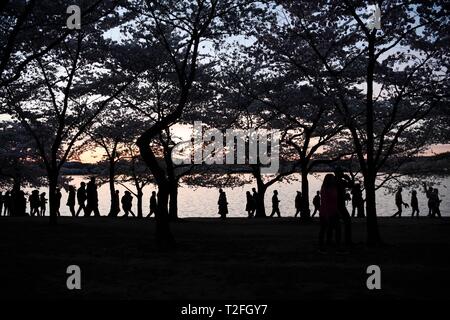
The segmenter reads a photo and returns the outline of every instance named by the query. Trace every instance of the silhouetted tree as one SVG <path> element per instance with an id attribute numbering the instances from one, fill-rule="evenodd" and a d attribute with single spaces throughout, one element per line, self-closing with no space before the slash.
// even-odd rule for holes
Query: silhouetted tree
<path id="1" fill-rule="evenodd" d="M 297 60 L 299 68 L 318 92 L 334 100 L 336 116 L 351 134 L 355 150 L 364 180 L 366 195 L 367 223 L 367 239 L 369 244 L 377 244 L 380 240 L 377 218 L 375 189 L 377 175 L 392 155 L 406 154 L 411 146 L 410 136 L 414 134 L 416 142 L 423 143 L 422 135 L 428 130 L 431 111 L 436 108 L 443 99 L 449 60 L 446 42 L 448 31 L 448 8 L 443 1 L 431 3 L 419 1 L 395 2 L 377 1 L 381 9 L 381 30 L 369 28 L 367 22 L 371 13 L 369 1 L 357 2 L 349 0 L 332 3 L 328 1 L 312 1 L 300 2 L 288 0 L 277 1 L 282 22 L 272 25 L 274 29 L 282 28 L 277 32 L 301 58 Z"/>
<path id="2" fill-rule="evenodd" d="M 223 0 L 176 1 L 170 0 L 161 0 L 159 1 L 144 1 L 146 5 L 142 5 L 143 1 L 133 1 L 131 5 L 131 11 L 138 12 L 140 19 L 139 28 L 144 29 L 141 33 L 144 42 L 151 43 L 157 42 L 162 46 L 167 63 L 164 74 L 174 74 L 176 81 L 176 106 L 171 111 L 160 118 L 145 131 L 137 141 L 142 157 L 151 170 L 158 186 L 158 209 L 156 215 L 156 235 L 158 244 L 163 247 L 171 247 L 175 243 L 169 227 L 168 218 L 169 183 L 164 171 L 158 162 L 157 157 L 151 146 L 152 141 L 166 129 L 178 121 L 189 102 L 190 94 L 194 84 L 199 66 L 201 43 L 206 40 L 216 40 L 233 31 L 245 15 L 244 9 L 248 7 L 249 1 Z"/>
<path id="3" fill-rule="evenodd" d="M 1 3 L 0 10 L 0 88 L 5 87 L 19 79 L 23 71 L 25 71 L 28 65 L 37 59 L 42 57 L 58 46 L 70 35 L 76 32 L 65 27 L 68 15 L 65 14 L 65 9 L 69 6 L 74 4 L 73 1 L 63 0 L 42 0 L 16 1 L 6 0 Z M 102 17 L 112 12 L 121 1 L 109 0 L 97 0 L 91 2 L 85 6 L 81 6 L 81 17 L 83 26 L 87 26 L 98 21 Z"/>
<path id="4" fill-rule="evenodd" d="M 141 115 L 129 109 L 124 108 L 120 105 L 113 103 L 103 115 L 97 119 L 88 132 L 91 143 L 84 144 L 83 151 L 87 148 L 100 147 L 104 153 L 104 157 L 108 165 L 108 182 L 110 191 L 111 203 L 109 216 L 113 216 L 117 215 L 115 208 L 118 206 L 114 202 L 116 190 L 115 187 L 116 165 L 123 157 L 128 157 L 129 149 L 128 145 L 135 142 L 138 133 L 142 131 L 144 120 Z M 140 211 L 138 209 L 138 216 Z"/>
<path id="5" fill-rule="evenodd" d="M 49 187 L 50 223 L 55 225 L 57 217 L 55 209 L 56 191 L 61 168 L 70 156 L 76 143 L 80 143 L 86 131 L 112 100 L 123 92 L 136 76 L 132 73 L 112 73 L 102 72 L 101 65 L 105 59 L 114 59 L 111 55 L 107 55 L 105 48 L 113 49 L 113 44 L 103 38 L 103 32 L 114 26 L 109 19 L 100 19 L 97 24 L 90 26 L 85 26 L 78 33 L 66 37 L 57 48 L 34 60 L 28 64 L 26 72 L 22 77 L 2 89 L 5 93 L 4 103 L 9 114 L 19 120 L 35 141 L 47 172 Z M 109 94 L 103 95 L 105 87 L 109 87 Z M 40 44 L 34 43 L 35 47 Z"/>
<path id="6" fill-rule="evenodd" d="M 37 155 L 37 151 L 31 136 L 28 133 L 19 123 L 10 121 L 0 121 L 0 187 L 17 188 L 28 186 L 38 187 L 45 183 L 45 170 L 42 163 Z"/>

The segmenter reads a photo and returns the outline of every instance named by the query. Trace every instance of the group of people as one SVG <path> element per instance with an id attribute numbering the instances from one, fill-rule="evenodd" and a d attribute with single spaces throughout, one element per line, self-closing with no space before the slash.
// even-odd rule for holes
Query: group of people
<path id="1" fill-rule="evenodd" d="M 336 240 L 340 239 L 339 219 L 344 222 L 346 243 L 351 243 L 351 232 L 350 217 L 359 217 L 364 217 L 364 201 L 360 184 L 353 182 L 351 178 L 343 173 L 342 169 L 338 169 L 332 174 L 326 174 L 321 190 L 317 192 L 313 200 L 314 211 L 311 216 L 313 217 L 319 212 L 320 221 L 327 221 L 321 227 L 320 243 L 323 244 L 325 232 L 329 242 L 334 231 Z M 81 182 L 78 190 L 73 186 L 69 186 L 68 192 L 67 205 L 73 217 L 78 217 L 83 210 L 84 216 L 100 216 L 98 205 L 98 196 L 96 180 L 93 176 L 88 183 Z M 10 215 L 13 207 L 16 216 L 26 216 L 26 200 L 25 193 L 21 190 L 15 191 L 7 191 L 4 195 L 0 191 L 0 215 Z M 130 191 L 125 191 L 121 199 L 118 189 L 112 199 L 110 216 L 117 216 L 120 211 L 120 203 L 124 212 L 123 217 L 136 216 L 132 209 L 133 198 Z M 33 190 L 28 198 L 31 216 L 45 216 L 48 201 L 45 191 L 41 193 L 37 190 Z M 429 187 L 424 183 L 424 191 L 428 199 L 429 217 L 441 217 L 439 196 L 438 189 Z M 262 205 L 256 188 L 252 188 L 252 192 L 246 191 L 246 204 L 245 209 L 250 219 L 258 215 L 258 211 Z M 228 204 L 226 193 L 220 188 L 218 204 L 220 217 L 224 219 L 228 213 Z M 391 217 L 401 217 L 403 211 L 402 207 L 410 207 L 403 200 L 402 194 L 403 190 L 400 186 L 395 195 L 395 203 L 398 211 Z M 301 192 L 297 191 L 295 199 L 295 207 L 296 211 L 294 217 L 302 216 L 302 210 L 309 210 L 305 203 Z M 270 217 L 281 216 L 279 205 L 278 191 L 274 189 L 272 199 L 272 210 Z M 419 205 L 417 197 L 417 191 L 413 189 L 410 204 L 412 211 L 411 217 L 419 216 Z M 149 217 L 156 213 L 158 204 L 156 192 L 153 191 L 150 200 L 150 211 L 146 217 Z M 59 217 L 62 194 L 58 187 L 55 193 L 55 205 L 56 213 Z M 352 200 L 352 212 L 351 216 L 345 206 L 348 200 Z M 78 202 L 78 211 L 74 209 Z M 351 190 L 351 197 L 347 190 Z"/>
<path id="2" fill-rule="evenodd" d="M 419 217 L 420 210 L 419 209 L 419 204 L 417 196 L 417 190 L 412 190 L 410 204 L 403 202 L 402 192 L 403 190 L 401 186 L 397 191 L 395 195 L 395 203 L 397 207 L 397 211 L 391 217 L 401 217 L 403 211 L 402 207 L 408 208 L 410 205 L 412 210 L 411 216 L 414 217 L 414 216 Z M 423 184 L 425 194 L 428 199 L 428 207 L 429 211 L 428 213 L 428 217 L 437 217 L 442 218 L 440 210 L 440 204 L 442 201 L 439 197 L 439 192 L 437 188 L 427 187 L 426 183 Z"/>
<path id="3" fill-rule="evenodd" d="M 82 182 L 77 190 L 74 186 L 68 186 L 68 196 L 66 204 L 72 216 L 76 217 L 80 216 L 81 211 L 85 217 L 93 216 L 100 217 L 97 186 L 95 177 L 92 177 L 88 183 Z M 26 209 L 26 194 L 21 190 L 16 191 L 8 191 L 4 194 L 0 191 L 0 215 L 9 216 L 13 210 L 15 216 L 27 216 Z M 133 197 L 129 191 L 125 191 L 121 200 L 118 189 L 113 197 L 110 216 L 117 216 L 121 210 L 120 203 L 124 212 L 123 217 L 136 216 L 132 209 L 132 203 Z M 30 212 L 29 216 L 45 216 L 47 207 L 48 200 L 46 197 L 46 192 L 39 193 L 39 190 L 33 190 L 28 198 Z M 60 188 L 56 188 L 54 203 L 57 216 L 61 216 L 60 211 L 62 194 Z M 148 217 L 156 213 L 157 203 L 156 193 L 154 190 L 150 199 L 150 211 Z M 78 202 L 78 210 L 75 209 Z"/>
<path id="4" fill-rule="evenodd" d="M 9 216 L 13 213 L 18 216 L 26 216 L 26 198 L 25 193 L 21 190 L 11 190 L 13 191 L 7 191 L 4 195 L 0 191 L 0 215 Z"/>
<path id="5" fill-rule="evenodd" d="M 45 216 L 47 204 L 48 199 L 46 197 L 46 193 L 44 192 L 43 191 L 40 195 L 38 190 L 33 190 L 30 196 L 29 197 L 30 211 L 30 215 L 33 216 Z M 57 189 L 57 212 L 59 213 L 60 200 L 62 196 L 62 195 L 59 189 Z"/>
<path id="6" fill-rule="evenodd" d="M 340 248 L 341 236 L 341 231 L 340 222 L 342 219 L 344 226 L 345 244 L 350 247 L 353 243 L 352 241 L 351 218 L 346 206 L 346 202 L 349 198 L 346 190 L 351 189 L 353 196 L 353 208 L 352 217 L 357 211 L 357 217 L 364 217 L 364 210 L 362 192 L 360 184 L 354 183 L 350 177 L 343 173 L 342 169 L 337 168 L 333 174 L 327 174 L 324 180 L 320 191 L 318 191 L 313 199 L 314 211 L 312 217 L 319 211 L 320 225 L 319 240 L 320 250 L 325 252 L 325 235 L 327 244 L 331 244 L 331 240 L 334 234 L 338 248 Z M 261 203 L 258 193 L 254 187 L 251 194 L 250 190 L 246 192 L 246 210 L 250 219 L 258 215 L 258 210 Z M 220 218 L 225 218 L 228 211 L 228 204 L 225 192 L 220 188 L 218 204 Z M 280 201 L 278 197 L 278 191 L 274 189 L 272 197 L 272 210 L 270 217 L 276 216 L 281 217 L 279 206 Z M 302 210 L 306 210 L 302 193 L 298 191 L 295 198 L 295 205 L 296 211 L 294 217 L 301 216 Z"/>
<path id="7" fill-rule="evenodd" d="M 252 188 L 252 193 L 249 191 L 246 192 L 246 205 L 245 210 L 248 214 L 248 218 L 252 218 L 258 215 L 258 210 L 261 210 L 259 203 L 259 195 L 255 188 Z M 228 204 L 226 194 L 223 189 L 219 189 L 218 209 L 218 213 L 222 219 L 225 219 L 228 212 Z M 276 213 L 279 218 L 281 216 L 279 208 L 280 199 L 279 201 L 278 196 L 278 191 L 274 190 L 272 198 L 272 212 L 270 217 L 273 217 Z"/>
<path id="8" fill-rule="evenodd" d="M 353 183 L 347 175 L 342 175 L 342 179 L 345 179 L 340 183 L 342 186 L 343 199 L 344 201 L 343 206 L 346 206 L 346 201 L 350 198 L 352 201 L 352 217 L 356 217 L 361 218 L 365 217 L 364 210 L 364 198 L 363 200 L 361 185 L 358 183 Z M 246 193 L 246 205 L 245 210 L 248 214 L 248 218 L 253 218 L 258 209 L 258 197 L 259 195 L 255 188 L 252 188 L 252 192 L 248 191 Z M 309 206 L 303 197 L 302 192 L 298 191 L 294 200 L 296 212 L 293 217 L 302 216 L 302 212 L 309 210 Z M 270 217 L 276 216 L 281 217 L 279 205 L 280 201 L 278 197 L 278 191 L 274 189 L 272 197 L 272 210 Z M 227 203 L 222 199 L 226 199 L 225 193 L 221 188 L 219 191 L 219 199 L 218 203 L 219 207 L 219 215 L 224 216 L 224 212 L 228 213 Z M 320 210 L 321 204 L 321 192 L 318 190 L 313 199 L 313 204 L 314 210 L 310 217 L 314 217 Z M 351 189 L 352 197 L 346 192 L 347 187 Z"/>
<path id="9" fill-rule="evenodd" d="M 74 186 L 69 186 L 67 203 L 65 204 L 68 206 L 72 216 L 78 216 L 83 209 L 85 215 L 89 216 L 93 211 L 95 216 L 100 216 L 98 209 L 98 200 L 97 187 L 95 182 L 95 178 L 92 178 L 88 183 L 82 182 L 77 192 Z M 4 207 L 4 216 L 11 215 L 13 210 L 15 216 L 26 216 L 26 200 L 25 193 L 21 190 L 16 191 L 7 191 L 3 196 L 0 191 L 0 215 L 2 211 L 2 207 Z M 30 210 L 30 216 L 44 216 L 46 215 L 48 199 L 46 197 L 46 192 L 39 193 L 39 190 L 33 190 L 29 196 L 28 199 Z M 60 188 L 56 188 L 54 202 L 54 207 L 58 216 L 61 215 L 60 211 L 62 194 Z M 75 212 L 76 200 L 77 198 L 79 206 L 77 213 Z"/>

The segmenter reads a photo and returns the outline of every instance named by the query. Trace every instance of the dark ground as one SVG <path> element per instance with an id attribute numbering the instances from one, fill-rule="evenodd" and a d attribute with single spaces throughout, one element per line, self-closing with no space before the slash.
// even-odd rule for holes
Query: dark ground
<path id="1" fill-rule="evenodd" d="M 239 219 L 186 219 L 173 224 L 173 232 L 178 242 L 178 248 L 173 252 L 157 252 L 153 241 L 154 221 L 148 220 L 94 218 L 86 219 L 61 218 L 58 227 L 49 227 L 48 219 L 32 218 L 0 218 L 0 297 L 41 299 L 56 298 L 107 299 L 111 298 L 128 299 L 358 299 L 370 298 L 395 299 L 448 299 L 450 287 L 450 219 L 406 218 L 399 219 L 379 218 L 380 229 L 387 246 L 368 249 L 363 243 L 365 239 L 365 221 L 354 220 L 354 240 L 359 243 L 348 255 L 338 255 L 333 250 L 325 255 L 317 253 L 318 222 L 304 226 L 292 218 L 255 220 Z M 80 265 L 82 275 L 82 290 L 66 290 L 66 267 L 72 264 Z M 372 264 L 380 265 L 382 289 L 375 292 L 366 289 L 366 267 Z"/>

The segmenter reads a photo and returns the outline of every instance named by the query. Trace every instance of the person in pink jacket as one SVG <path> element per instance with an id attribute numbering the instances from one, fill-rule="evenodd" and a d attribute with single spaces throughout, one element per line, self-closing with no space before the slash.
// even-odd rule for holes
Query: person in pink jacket
<path id="1" fill-rule="evenodd" d="M 340 242 L 341 234 L 339 218 L 338 201 L 338 194 L 336 178 L 333 174 L 327 174 L 324 179 L 321 189 L 321 201 L 319 215 L 321 229 L 320 227 L 319 240 L 320 252 L 325 252 L 324 239 L 326 233 L 327 239 L 327 245 L 330 245 L 333 233 L 335 231 L 335 238 L 338 251 L 340 248 Z"/>

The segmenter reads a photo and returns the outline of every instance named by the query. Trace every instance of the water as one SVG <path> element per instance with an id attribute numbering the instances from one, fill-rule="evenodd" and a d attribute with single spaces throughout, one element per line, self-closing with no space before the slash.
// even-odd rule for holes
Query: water
<path id="1" fill-rule="evenodd" d="M 178 205 L 180 217 L 219 217 L 217 211 L 218 189 L 214 188 L 200 187 L 194 187 L 181 184 L 179 191 L 179 201 Z M 295 212 L 294 199 L 296 195 L 296 191 L 300 189 L 300 181 L 283 181 L 274 184 L 267 191 L 265 196 L 266 206 L 266 213 L 271 213 L 271 199 L 273 190 L 277 189 L 279 193 L 281 216 L 293 216 Z M 246 190 L 251 191 L 253 185 L 249 184 L 241 187 L 227 188 L 223 188 L 226 193 L 229 204 L 229 217 L 243 217 L 247 216 L 245 209 L 246 200 L 245 195 Z M 382 188 L 377 191 L 377 210 L 379 216 L 389 216 L 396 212 L 393 193 L 386 194 L 388 189 Z M 450 199 L 448 189 L 450 186 L 450 176 L 435 178 L 441 184 L 437 186 L 442 201 L 441 206 L 441 211 L 443 216 L 450 216 Z M 99 208 L 101 215 L 108 215 L 110 203 L 109 188 L 108 183 L 98 187 L 99 199 Z M 317 190 L 319 190 L 323 180 L 325 173 L 319 173 L 309 176 L 310 188 L 310 200 L 311 202 Z M 417 188 L 418 192 L 419 207 L 421 215 L 428 215 L 427 200 L 422 188 Z M 149 208 L 149 199 L 152 191 L 156 190 L 155 185 L 149 185 L 144 188 L 144 203 L 143 210 L 145 216 L 148 212 Z M 67 198 L 67 193 L 63 190 L 61 204 L 61 214 L 64 216 L 71 216 L 66 204 Z M 78 186 L 81 181 L 88 181 L 88 176 L 72 176 L 71 184 Z M 405 202 L 410 203 L 411 189 L 405 188 L 403 192 L 403 198 Z M 120 192 L 121 197 L 126 189 L 120 185 L 115 186 Z M 137 200 L 134 196 L 133 203 L 133 211 L 136 213 Z M 409 216 L 411 212 L 410 208 L 403 211 L 403 216 Z M 127 185 L 130 189 L 134 190 L 133 185 Z M 40 192 L 46 191 L 48 195 L 48 190 L 42 188 Z M 351 204 L 349 203 L 347 208 L 351 209 Z"/>

